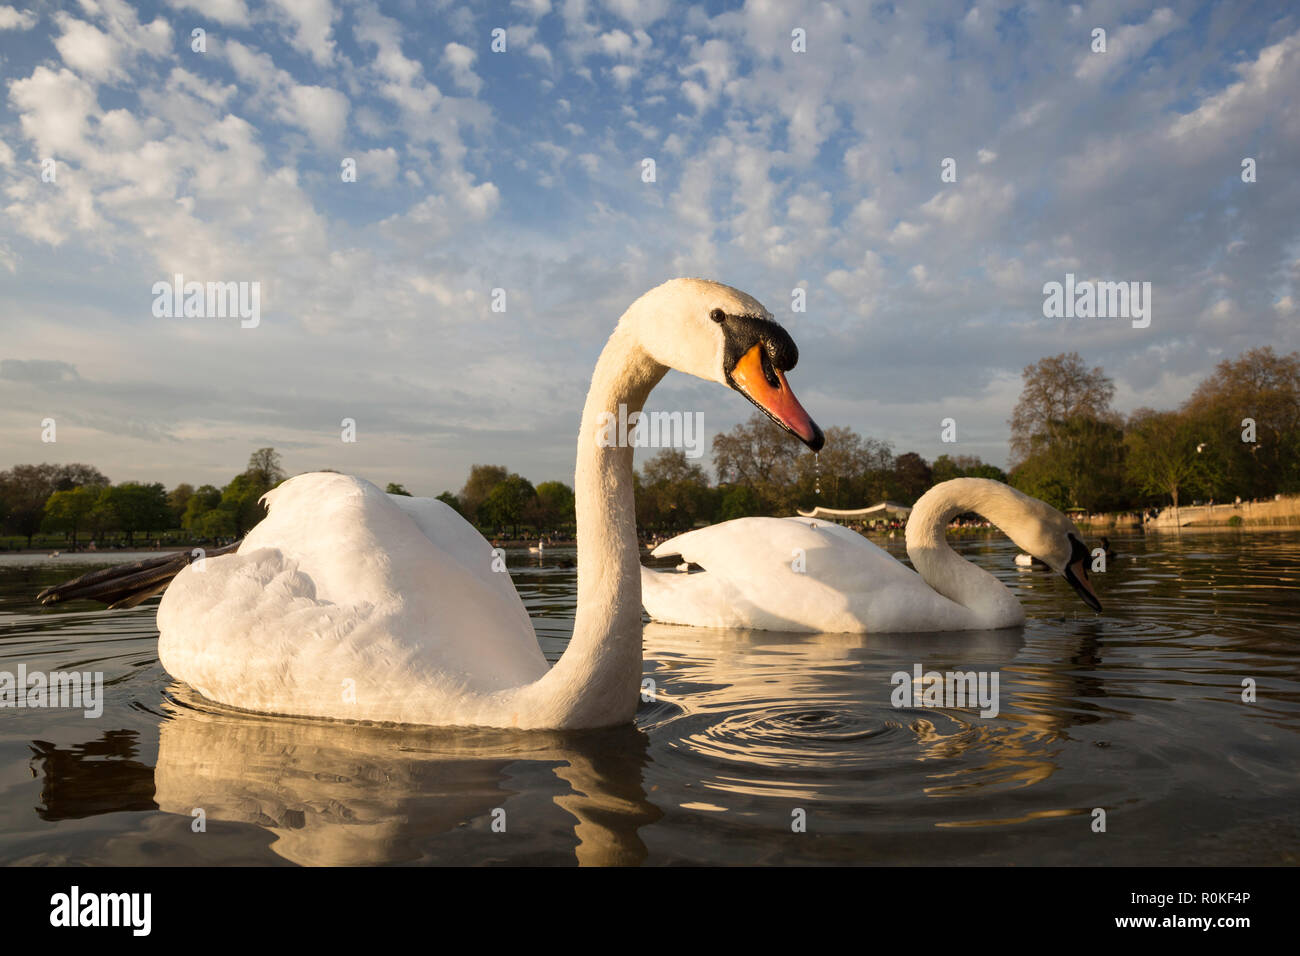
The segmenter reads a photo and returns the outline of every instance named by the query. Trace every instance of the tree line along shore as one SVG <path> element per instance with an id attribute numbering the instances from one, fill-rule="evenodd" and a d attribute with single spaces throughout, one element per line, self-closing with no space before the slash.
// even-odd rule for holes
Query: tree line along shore
<path id="1" fill-rule="evenodd" d="M 914 451 L 896 454 L 891 443 L 837 425 L 826 429 L 826 447 L 815 456 L 759 414 L 712 439 L 712 479 L 701 463 L 676 447 L 660 449 L 635 474 L 637 522 L 644 535 L 655 536 L 749 515 L 786 515 L 815 506 L 849 510 L 887 501 L 909 506 L 935 483 L 961 476 L 988 477 L 1011 484 L 1094 527 L 1217 525 L 1245 528 L 1300 524 L 1295 495 L 1300 494 L 1300 353 L 1278 354 L 1264 346 L 1221 361 L 1176 410 L 1139 409 L 1124 417 L 1112 407 L 1116 386 L 1101 367 L 1089 368 L 1075 352 L 1045 358 L 1023 369 L 1023 390 L 1010 419 L 1010 471 L 966 454 L 943 454 L 930 462 Z M 258 499 L 287 476 L 273 447 L 253 451 L 246 468 L 223 486 L 134 482 L 113 483 L 95 467 L 83 463 L 16 465 L 0 473 L 0 550 L 165 547 L 232 541 L 244 535 L 265 513 Z M 461 489 L 436 495 L 496 541 L 569 540 L 573 533 L 573 488 L 559 480 L 534 484 L 505 465 L 475 464 Z M 409 494 L 405 487 L 389 482 L 388 493 Z M 874 531 L 902 525 L 876 521 Z"/>

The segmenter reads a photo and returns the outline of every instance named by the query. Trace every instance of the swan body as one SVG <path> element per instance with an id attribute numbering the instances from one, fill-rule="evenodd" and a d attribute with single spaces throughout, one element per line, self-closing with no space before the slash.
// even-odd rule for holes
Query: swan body
<path id="1" fill-rule="evenodd" d="M 955 515 L 975 510 L 1008 533 L 1012 539 L 1068 577 L 1088 602 L 1099 608 L 1086 577 L 1086 549 L 1071 521 L 1053 508 L 1006 485 L 986 479 L 957 478 L 931 488 L 914 506 L 906 530 L 908 552 L 916 571 L 911 570 L 863 536 L 835 524 L 808 518 L 743 518 L 686 533 L 660 544 L 654 556 L 675 555 L 706 570 L 687 575 L 642 569 L 644 605 L 653 620 L 684 625 L 817 632 L 886 632 L 990 629 L 1022 625 L 1025 613 L 1013 594 L 992 575 L 959 557 L 945 541 L 944 530 Z"/>
<path id="2" fill-rule="evenodd" d="M 419 724 L 478 723 L 502 691 L 538 680 L 548 669 L 527 614 L 507 572 L 493 572 L 492 546 L 449 506 L 437 500 L 388 495 L 366 480 L 330 472 L 293 477 L 265 496 L 270 514 L 247 535 L 237 552 L 186 569 L 169 585 L 158 611 L 159 655 L 164 668 L 210 699 L 250 710 Z"/>
<path id="3" fill-rule="evenodd" d="M 798 359 L 794 342 L 757 301 L 739 290 L 704 280 L 677 278 L 643 295 L 624 314 L 597 361 L 580 426 L 575 480 L 579 562 L 577 607 L 573 635 L 558 663 L 548 667 L 520 598 L 486 540 L 449 507 L 436 500 L 387 495 L 364 479 L 329 473 L 298 475 L 267 494 L 268 516 L 238 545 L 238 551 L 186 565 L 168 583 L 158 611 L 160 660 L 167 671 L 213 701 L 248 710 L 300 716 L 414 724 L 542 728 L 606 727 L 633 719 L 641 681 L 641 593 L 633 491 L 633 447 L 609 441 L 609 418 L 640 410 L 651 390 L 671 367 L 734 388 L 815 449 L 823 435 L 792 395 L 783 375 Z M 77 597 L 77 581 L 41 594 L 45 602 Z"/>

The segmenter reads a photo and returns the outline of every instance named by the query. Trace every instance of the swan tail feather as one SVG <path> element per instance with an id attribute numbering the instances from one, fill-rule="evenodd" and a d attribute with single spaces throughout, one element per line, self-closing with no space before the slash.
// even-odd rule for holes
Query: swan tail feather
<path id="1" fill-rule="evenodd" d="M 38 603 L 46 605 L 81 599 L 98 601 L 113 609 L 131 608 L 164 591 L 177 574 L 196 559 L 192 551 L 180 551 L 166 554 L 129 564 L 115 566 L 91 572 L 42 590 L 35 598 Z M 205 553 L 202 557 L 213 557 L 233 552 L 240 546 L 236 543 Z"/>

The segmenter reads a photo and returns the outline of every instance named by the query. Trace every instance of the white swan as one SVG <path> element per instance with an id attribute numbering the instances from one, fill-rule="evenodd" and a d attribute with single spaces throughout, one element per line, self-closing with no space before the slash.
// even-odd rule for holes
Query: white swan
<path id="1" fill-rule="evenodd" d="M 1023 610 L 1013 594 L 993 576 L 955 554 L 943 534 L 954 516 L 971 510 L 990 520 L 1020 546 L 1063 575 L 1093 610 L 1102 609 L 1086 575 L 1089 553 L 1072 521 L 1053 508 L 1002 483 L 986 479 L 958 478 L 934 486 L 915 504 L 906 527 L 907 550 L 916 573 L 859 534 L 829 522 L 804 518 L 743 518 L 686 533 L 660 544 L 654 556 L 676 555 L 706 569 L 693 575 L 642 569 L 644 607 L 655 621 L 685 625 L 824 632 L 883 632 L 987 629 L 1020 625 L 1024 620 Z"/>
<path id="2" fill-rule="evenodd" d="M 671 367 L 735 388 L 814 449 L 822 446 L 822 434 L 790 392 L 782 371 L 794 367 L 798 348 L 752 296 L 715 282 L 677 278 L 643 295 L 624 314 L 597 361 L 580 426 L 575 477 L 579 566 L 575 628 L 566 651 L 553 668 L 545 661 L 521 601 L 488 542 L 448 506 L 436 500 L 387 495 L 364 479 L 329 473 L 296 476 L 266 495 L 270 513 L 232 553 L 196 562 L 162 576 L 153 563 L 137 565 L 130 580 L 167 588 L 158 611 L 159 657 L 166 670 L 211 700 L 249 710 L 303 716 L 432 725 L 561 728 L 609 726 L 633 719 L 642 677 L 640 571 L 633 496 L 633 448 L 617 444 L 619 409 L 638 413 L 651 390 Z M 93 595 L 125 607 L 141 598 L 98 573 L 91 586 L 72 582 L 37 596 L 46 602 Z"/>

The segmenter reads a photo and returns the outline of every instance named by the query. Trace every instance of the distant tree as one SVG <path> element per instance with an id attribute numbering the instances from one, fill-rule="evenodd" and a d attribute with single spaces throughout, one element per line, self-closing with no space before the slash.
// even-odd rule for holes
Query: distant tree
<path id="1" fill-rule="evenodd" d="M 731 484 L 742 484 L 757 488 L 771 485 L 793 484 L 796 472 L 794 462 L 803 446 L 798 439 L 777 427 L 766 416 L 755 412 L 747 421 L 715 436 L 712 445 L 714 467 L 720 482 Z"/>
<path id="2" fill-rule="evenodd" d="M 1078 353 L 1070 352 L 1043 359 L 1023 369 L 1024 388 L 1011 418 L 1011 446 L 1015 465 L 1008 480 L 1017 487 L 1060 508 L 1083 508 L 1090 511 L 1117 507 L 1127 502 L 1122 421 L 1110 405 L 1116 387 L 1101 367 L 1087 368 Z"/>
<path id="3" fill-rule="evenodd" d="M 222 491 L 220 504 L 218 510 L 226 512 L 230 520 L 222 525 L 232 527 L 231 534 L 240 538 L 265 517 L 266 510 L 260 499 L 270 489 L 262 484 L 260 479 L 265 476 L 251 470 L 236 476 Z M 206 527 L 213 527 L 212 519 L 207 519 Z"/>
<path id="4" fill-rule="evenodd" d="M 0 473 L 0 501 L 4 502 L 3 528 L 7 533 L 25 536 L 29 547 L 45 516 L 44 509 L 45 503 L 53 493 L 80 487 L 102 487 L 108 485 L 108 479 L 93 466 L 74 463 L 66 464 L 15 465 L 12 469 Z"/>
<path id="5" fill-rule="evenodd" d="M 1173 507 L 1177 510 L 1182 492 L 1195 493 L 1209 484 L 1208 460 L 1202 449 L 1197 425 L 1188 414 L 1177 412 L 1159 412 L 1149 409 L 1139 409 L 1130 417 L 1125 437 L 1129 450 L 1127 461 L 1128 474 L 1137 489 L 1143 492 L 1170 496 Z"/>
<path id="6" fill-rule="evenodd" d="M 523 519 L 526 509 L 536 493 L 530 482 L 516 474 L 511 474 L 494 486 L 486 499 L 480 506 L 479 511 L 491 526 L 503 528 L 508 526 L 512 528 L 512 537 L 518 537 L 518 525 Z"/>
<path id="7" fill-rule="evenodd" d="M 756 491 L 748 485 L 736 485 L 728 488 L 721 495 L 719 510 L 719 520 L 726 521 L 738 518 L 765 514 L 766 509 L 764 503 Z"/>
<path id="8" fill-rule="evenodd" d="M 479 515 L 479 509 L 497 485 L 506 480 L 510 473 L 504 465 L 472 465 L 467 481 L 458 496 L 462 514 L 472 521 L 484 521 L 488 520 Z"/>
<path id="9" fill-rule="evenodd" d="M 166 489 L 161 482 L 135 484 L 132 491 L 133 513 L 133 524 L 148 537 L 153 532 L 165 531 L 171 525 L 171 512 L 168 506 Z"/>
<path id="10" fill-rule="evenodd" d="M 746 421 L 714 437 L 712 446 L 714 469 L 721 485 L 745 485 L 756 491 L 770 511 L 789 511 L 802 501 L 812 501 L 818 463 L 798 439 L 776 426 L 764 415 L 756 412 Z M 835 494 L 848 493 L 848 484 L 840 486 L 839 480 L 854 468 L 848 461 L 854 457 L 854 449 L 843 453 L 835 450 L 847 430 L 827 429 L 827 442 L 823 472 Z"/>
<path id="11" fill-rule="evenodd" d="M 187 501 L 185 510 L 180 523 L 182 528 L 198 534 L 205 534 L 201 521 L 204 515 L 220 507 L 222 494 L 220 490 L 213 485 L 207 484 L 196 489 Z"/>
<path id="12" fill-rule="evenodd" d="M 171 515 L 167 505 L 166 490 L 161 483 L 144 484 L 135 482 L 125 482 L 104 489 L 100 492 L 95 508 L 106 520 L 110 527 L 127 533 L 127 546 L 134 545 L 134 534 L 164 529 L 170 522 Z"/>
<path id="13" fill-rule="evenodd" d="M 211 485 L 194 493 L 204 493 L 203 499 L 194 510 L 187 510 L 183 526 L 205 537 L 242 537 L 266 516 L 266 509 L 261 500 L 265 494 L 284 481 L 285 477 L 279 454 L 271 447 L 259 449 L 251 454 L 245 471 L 234 477 L 220 492 L 220 499 L 215 505 L 211 504 Z"/>
<path id="14" fill-rule="evenodd" d="M 1111 406 L 1116 387 L 1101 367 L 1087 369 L 1078 353 L 1070 352 L 1042 359 L 1023 370 L 1024 388 L 1010 419 L 1012 456 L 1017 463 L 1058 441 L 1066 422 L 1087 418 L 1118 423 Z"/>
<path id="15" fill-rule="evenodd" d="M 885 490 L 894 460 L 891 445 L 873 438 L 861 436 L 852 429 L 838 426 L 825 428 L 826 446 L 816 455 L 799 454 L 796 460 L 799 487 L 785 491 L 770 488 L 767 493 L 773 511 L 788 512 L 805 505 L 821 505 L 833 508 L 856 508 L 885 496 Z"/>
<path id="16" fill-rule="evenodd" d="M 64 491 L 55 491 L 45 503 L 42 530 L 49 531 L 61 531 L 69 534 L 73 551 L 77 548 L 79 530 L 85 529 L 90 522 L 90 517 L 96 506 L 101 492 L 96 488 L 82 486 Z"/>
<path id="17" fill-rule="evenodd" d="M 411 494 L 402 484 L 390 482 L 387 485 L 385 490 L 387 494 L 410 497 Z"/>
<path id="18" fill-rule="evenodd" d="M 878 503 L 886 499 L 890 492 L 890 484 L 895 466 L 895 457 L 892 444 L 886 441 L 868 437 L 863 439 L 863 447 L 866 465 L 866 469 L 862 477 L 862 493 L 859 499 L 865 503 Z"/>
<path id="19" fill-rule="evenodd" d="M 460 502 L 456 495 L 449 491 L 444 491 L 435 498 L 448 505 L 464 517 Z"/>
<path id="20" fill-rule="evenodd" d="M 39 467 L 52 469 L 52 474 L 56 490 L 67 490 L 78 487 L 105 487 L 109 485 L 109 480 L 95 467 L 87 464 L 77 463 Z"/>
<path id="21" fill-rule="evenodd" d="M 193 486 L 187 483 L 180 483 L 167 494 L 167 504 L 172 516 L 171 521 L 171 527 L 180 527 L 189 500 L 195 492 Z"/>
<path id="22" fill-rule="evenodd" d="M 1055 467 L 1045 455 L 1032 456 L 1013 468 L 1009 476 L 1009 484 L 1029 495 L 1045 502 L 1060 511 L 1065 511 L 1074 505 L 1071 491 L 1064 478 L 1061 469 Z"/>
<path id="23" fill-rule="evenodd" d="M 1279 492 L 1300 492 L 1300 352 L 1278 355 L 1270 346 L 1246 351 L 1234 360 L 1224 360 L 1197 388 L 1183 407 L 1197 432 L 1198 443 L 1206 445 L 1202 452 L 1215 467 L 1211 479 L 1218 493 L 1260 498 Z M 1255 442 L 1243 441 L 1244 419 L 1255 422 Z"/>
<path id="24" fill-rule="evenodd" d="M 920 455 L 914 452 L 906 452 L 895 459 L 892 487 L 893 496 L 902 504 L 912 505 L 932 485 L 932 474 L 930 466 Z"/>
<path id="25" fill-rule="evenodd" d="M 932 484 L 937 484 L 958 477 L 977 477 L 993 479 L 1005 483 L 1008 477 L 1003 470 L 993 465 L 985 463 L 977 456 L 958 455 L 953 457 L 946 454 L 938 457 L 932 465 Z"/>
<path id="26" fill-rule="evenodd" d="M 248 465 L 244 474 L 248 476 L 254 487 L 262 489 L 261 493 L 272 489 L 285 480 L 286 476 L 282 466 L 279 454 L 272 447 L 260 448 L 250 455 Z"/>
<path id="27" fill-rule="evenodd" d="M 690 528 L 710 511 L 712 495 L 707 476 L 700 465 L 692 463 L 681 449 L 665 448 L 647 461 L 642 470 L 640 488 L 642 503 L 637 516 L 648 527 L 675 529 Z"/>
<path id="28" fill-rule="evenodd" d="M 573 524 L 575 520 L 575 499 L 573 489 L 559 481 L 547 481 L 536 485 L 536 495 L 526 509 L 524 519 L 538 529 L 555 529 Z"/>
<path id="29" fill-rule="evenodd" d="M 1014 486 L 1063 510 L 1079 507 L 1091 512 L 1121 507 L 1127 505 L 1124 436 L 1122 428 L 1112 422 L 1081 415 L 1055 424 L 1053 440 L 1045 443 L 1012 471 L 1009 480 Z"/>
<path id="30" fill-rule="evenodd" d="M 1004 483 L 1008 482 L 1008 475 L 1004 470 L 992 464 L 981 462 L 977 460 L 977 463 L 966 470 L 965 477 L 972 477 L 985 478 Z"/>
<path id="31" fill-rule="evenodd" d="M 242 537 L 243 532 L 236 523 L 236 510 L 219 506 L 204 512 L 198 516 L 193 525 L 193 530 L 203 538 L 219 539 L 226 538 Z"/>

